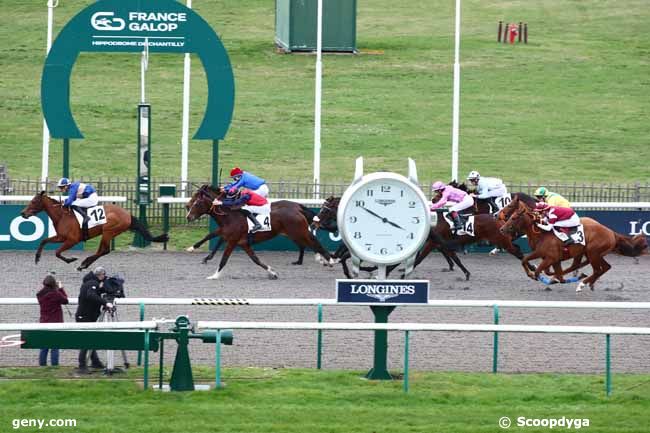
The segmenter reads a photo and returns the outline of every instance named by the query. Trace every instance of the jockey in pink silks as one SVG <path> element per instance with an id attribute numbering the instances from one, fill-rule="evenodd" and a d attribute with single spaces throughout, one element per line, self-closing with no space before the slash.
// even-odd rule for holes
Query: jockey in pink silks
<path id="1" fill-rule="evenodd" d="M 448 201 L 454 203 L 450 208 L 450 215 L 454 223 L 454 230 L 462 229 L 462 224 L 458 212 L 468 208 L 474 205 L 474 201 L 472 197 L 464 191 L 445 184 L 441 181 L 436 181 L 432 186 L 432 192 L 436 193 L 441 192 L 440 199 L 432 204 L 430 209 L 433 211 L 440 208 L 445 205 Z"/>

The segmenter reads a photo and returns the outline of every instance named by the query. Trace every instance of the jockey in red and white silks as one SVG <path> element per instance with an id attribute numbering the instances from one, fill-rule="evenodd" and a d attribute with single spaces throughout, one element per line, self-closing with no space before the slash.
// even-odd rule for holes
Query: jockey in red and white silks
<path id="1" fill-rule="evenodd" d="M 557 227 L 575 227 L 581 224 L 580 219 L 576 213 L 571 208 L 563 207 L 551 206 L 544 202 L 539 202 L 534 209 L 543 215 L 542 224 L 538 223 L 539 227 L 546 230 Z"/>

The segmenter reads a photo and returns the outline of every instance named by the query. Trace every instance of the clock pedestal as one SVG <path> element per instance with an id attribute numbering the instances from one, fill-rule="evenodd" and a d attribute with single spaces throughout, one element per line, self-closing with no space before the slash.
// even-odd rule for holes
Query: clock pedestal
<path id="1" fill-rule="evenodd" d="M 375 331 L 374 342 L 374 361 L 372 369 L 364 376 L 368 379 L 377 380 L 389 380 L 393 379 L 387 368 L 388 331 L 380 330 Z M 395 306 L 386 306 L 375 305 L 370 306 L 375 318 L 375 323 L 388 323 L 388 317 L 395 308 Z"/>

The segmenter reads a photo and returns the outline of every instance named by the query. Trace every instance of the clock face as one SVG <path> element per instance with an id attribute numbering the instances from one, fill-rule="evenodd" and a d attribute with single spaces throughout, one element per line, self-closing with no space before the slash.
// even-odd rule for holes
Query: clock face
<path id="1" fill-rule="evenodd" d="M 344 194 L 339 207 L 338 222 L 344 242 L 362 260 L 378 264 L 388 264 L 399 263 L 417 252 L 428 235 L 430 219 L 427 199 L 420 190 L 404 177 L 393 173 L 375 173 L 363 177 L 359 184 L 353 185 Z"/>

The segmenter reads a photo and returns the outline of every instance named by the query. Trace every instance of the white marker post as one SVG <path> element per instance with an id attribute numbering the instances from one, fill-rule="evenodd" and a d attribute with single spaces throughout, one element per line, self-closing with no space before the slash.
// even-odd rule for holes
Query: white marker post
<path id="1" fill-rule="evenodd" d="M 186 197 L 187 184 L 188 178 L 189 150 L 189 116 L 190 94 L 191 68 L 191 64 L 190 53 L 184 53 L 184 60 L 183 87 L 182 116 L 182 125 L 181 148 L 181 197 Z M 192 0 L 187 0 L 186 6 L 191 9 L 192 5 Z"/>
<path id="2" fill-rule="evenodd" d="M 459 58 L 460 44 L 461 0 L 456 0 L 455 27 L 455 56 L 453 70 L 453 102 L 452 115 L 453 119 L 452 130 L 452 159 L 451 176 L 452 180 L 459 181 L 458 176 L 459 150 L 459 119 L 460 91 L 460 62 Z"/>
<path id="3" fill-rule="evenodd" d="M 49 150 L 50 138 L 49 129 L 44 117 L 43 122 L 42 151 L 42 160 L 41 189 L 46 190 L 49 171 Z M 47 0 L 48 16 L 46 49 L 46 58 L 49 53 L 52 43 L 53 24 L 54 14 L 54 8 L 58 7 L 59 1 L 57 0 Z"/>
<path id="4" fill-rule="evenodd" d="M 314 180 L 313 198 L 319 198 L 320 186 L 320 161 L 321 139 L 321 112 L 322 90 L 322 4 L 322 0 L 318 0 L 317 15 L 317 46 L 315 88 L 315 117 L 314 140 Z"/>

